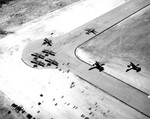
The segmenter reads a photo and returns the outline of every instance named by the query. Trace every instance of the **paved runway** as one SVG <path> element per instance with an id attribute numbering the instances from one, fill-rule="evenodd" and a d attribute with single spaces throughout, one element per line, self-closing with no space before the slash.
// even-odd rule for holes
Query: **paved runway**
<path id="1" fill-rule="evenodd" d="M 63 48 L 62 53 L 58 54 L 59 56 L 60 57 L 56 59 L 61 59 L 60 63 L 61 62 L 67 62 L 67 61 L 71 62 L 72 66 L 71 64 L 72 73 L 73 72 L 77 75 L 83 78 L 87 81 L 94 85 L 103 90 L 114 97 L 131 107 L 145 115 L 149 117 L 150 117 L 150 100 L 146 97 L 148 97 L 148 94 L 147 94 L 116 79 L 115 78 L 115 77 L 108 76 L 107 74 L 101 73 L 97 70 L 96 72 L 95 70 L 89 71 L 90 66 L 80 61 L 73 55 L 76 46 L 80 45 L 85 40 L 86 42 L 89 36 L 85 36 L 85 34 L 84 34 L 74 39 L 74 41 L 79 41 L 77 42 L 70 42 L 71 44 L 69 45 L 68 43 L 67 47 L 69 46 L 70 48 L 65 48 L 65 45 Z M 98 33 L 104 32 L 104 30 L 106 30 L 130 16 L 136 12 L 150 4 L 150 1 L 145 0 L 134 0 L 130 2 L 123 5 L 104 15 L 94 20 L 96 22 L 94 26 L 92 21 L 90 25 L 87 25 L 87 27 L 91 26 L 92 28 L 94 27 Z M 99 26 L 95 25 L 100 22 Z M 68 37 L 67 40 L 71 41 L 70 37 L 69 39 Z M 117 12 L 115 11 L 119 11 L 119 13 Z"/>
<path id="2" fill-rule="evenodd" d="M 88 28 L 92 27 L 93 28 L 100 34 L 107 30 L 113 26 L 127 18 L 135 13 L 149 5 L 150 5 L 150 1 L 148 0 L 133 0 L 105 14 L 94 20 L 67 34 L 60 38 L 59 37 L 57 41 L 54 41 L 54 46 L 53 50 L 58 52 L 56 57 L 57 61 L 61 63 L 65 63 L 70 62 L 70 64 L 68 68 L 70 68 L 72 72 L 83 79 L 102 90 L 117 99 L 146 116 L 150 118 L 150 101 L 148 98 L 148 94 L 145 93 L 137 89 L 118 80 L 114 77 L 111 76 L 104 73 L 101 73 L 97 70 L 92 70 L 90 71 L 88 70 L 91 66 L 80 60 L 76 56 L 75 52 L 77 47 L 88 40 L 90 40 L 95 36 L 93 35 L 86 35 L 84 29 L 88 27 Z M 61 65 L 60 67 L 65 69 L 67 67 Z"/>

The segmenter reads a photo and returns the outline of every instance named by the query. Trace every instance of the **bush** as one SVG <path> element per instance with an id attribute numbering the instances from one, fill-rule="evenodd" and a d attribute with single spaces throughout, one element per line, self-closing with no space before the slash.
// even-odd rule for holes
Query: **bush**
<path id="1" fill-rule="evenodd" d="M 0 35 L 7 35 L 7 32 L 0 29 Z"/>
<path id="2" fill-rule="evenodd" d="M 5 31 L 1 29 L 0 30 L 0 35 L 6 35 L 14 33 L 14 32 L 9 31 Z"/>
<path id="3" fill-rule="evenodd" d="M 14 116 L 7 112 L 10 112 L 8 108 L 4 107 L 0 107 L 0 119 L 14 119 Z"/>
<path id="4" fill-rule="evenodd" d="M 1 8 L 3 4 L 7 4 L 11 1 L 15 1 L 13 0 L 0 0 L 0 6 Z"/>

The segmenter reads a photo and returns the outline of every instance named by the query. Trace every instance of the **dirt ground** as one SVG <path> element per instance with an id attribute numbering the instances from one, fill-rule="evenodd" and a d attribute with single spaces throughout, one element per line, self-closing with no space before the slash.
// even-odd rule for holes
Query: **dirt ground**
<path id="1" fill-rule="evenodd" d="M 4 32 L 0 32 L 0 36 L 1 38 L 8 34 L 15 32 L 15 28 L 24 24 L 30 21 L 45 15 L 49 13 L 62 8 L 68 5 L 80 1 L 78 0 L 10 0 L 7 2 L 3 2 L 6 4 L 2 4 L 0 8 L 0 31 L 6 31 Z"/>
<path id="2" fill-rule="evenodd" d="M 12 34 L 15 32 L 15 28 L 20 26 L 30 21 L 45 15 L 49 13 L 62 8 L 70 4 L 72 4 L 79 1 L 80 0 L 10 0 L 6 1 L 0 1 L 0 39 L 10 34 Z M 7 98 L 1 91 L 0 96 L 0 119 L 11 119 L 26 118 L 22 116 L 24 115 L 19 115 L 15 113 L 15 111 L 10 108 L 12 108 L 10 102 L 13 103 L 11 100 L 7 100 Z M 11 114 L 8 114 L 8 113 L 11 109 Z M 7 105 L 4 103 L 8 103 Z"/>

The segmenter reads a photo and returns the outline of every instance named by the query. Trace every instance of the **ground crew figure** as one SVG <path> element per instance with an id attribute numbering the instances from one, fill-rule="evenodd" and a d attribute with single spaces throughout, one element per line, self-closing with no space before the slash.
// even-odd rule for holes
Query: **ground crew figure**
<path id="1" fill-rule="evenodd" d="M 125 70 L 127 71 L 126 72 L 130 71 L 132 69 L 137 71 L 135 72 L 137 72 L 141 71 L 141 67 L 137 67 L 140 65 L 138 64 L 136 65 L 131 62 L 129 63 L 131 64 L 126 66 L 130 69 Z"/>

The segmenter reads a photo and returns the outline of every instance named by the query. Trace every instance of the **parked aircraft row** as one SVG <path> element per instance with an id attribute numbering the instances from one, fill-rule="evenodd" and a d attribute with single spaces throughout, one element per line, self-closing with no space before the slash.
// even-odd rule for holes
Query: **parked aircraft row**
<path id="1" fill-rule="evenodd" d="M 36 118 L 32 116 L 32 115 L 28 113 L 24 110 L 23 106 L 20 106 L 14 103 L 11 105 L 14 110 L 18 113 L 21 113 L 26 115 L 27 119 L 36 119 Z"/>
<path id="2" fill-rule="evenodd" d="M 35 64 L 33 66 L 33 68 L 40 66 L 44 67 L 47 66 L 51 66 L 52 64 L 56 66 L 58 66 L 59 63 L 55 60 L 53 60 L 49 58 L 44 60 L 48 63 L 45 64 L 44 62 L 36 60 L 32 60 L 31 63 Z"/>
<path id="3" fill-rule="evenodd" d="M 44 54 L 36 53 L 32 53 L 31 56 L 34 56 L 33 60 L 30 62 L 34 64 L 33 67 L 42 66 L 43 67 L 47 66 L 51 66 L 51 64 L 56 65 L 54 66 L 58 66 L 58 62 L 49 58 L 45 59 L 46 57 L 46 56 L 50 55 L 55 56 L 56 53 L 51 50 L 46 49 L 42 50 L 42 52 Z M 39 61 L 36 59 L 41 59 L 47 62 L 47 64 L 43 63 L 45 62 Z"/>
<path id="4" fill-rule="evenodd" d="M 41 52 L 45 54 L 45 56 L 46 56 L 50 55 L 55 56 L 56 53 L 51 50 L 50 50 L 45 49 Z"/>
<path id="5" fill-rule="evenodd" d="M 46 55 L 47 56 L 50 55 L 55 56 L 56 53 L 51 50 L 44 49 L 42 52 L 44 55 L 37 53 L 32 53 L 31 55 L 37 58 L 44 59 Z"/>
<path id="6" fill-rule="evenodd" d="M 140 72 L 141 71 L 141 67 L 137 67 L 139 66 L 139 64 L 135 65 L 134 63 L 130 62 L 130 64 L 126 66 L 129 68 L 125 71 L 127 72 L 133 69 L 134 70 L 137 72 Z M 103 65 L 106 65 L 104 64 L 99 63 L 101 62 L 95 61 L 96 62 L 92 65 L 95 67 L 92 67 L 88 70 L 91 70 L 95 68 L 97 68 L 100 72 L 104 70 L 104 69 Z"/>
<path id="7" fill-rule="evenodd" d="M 55 60 L 53 60 L 49 58 L 44 60 L 49 63 L 47 63 L 47 66 L 51 66 L 51 64 L 56 65 L 54 66 L 58 66 L 59 63 Z"/>

